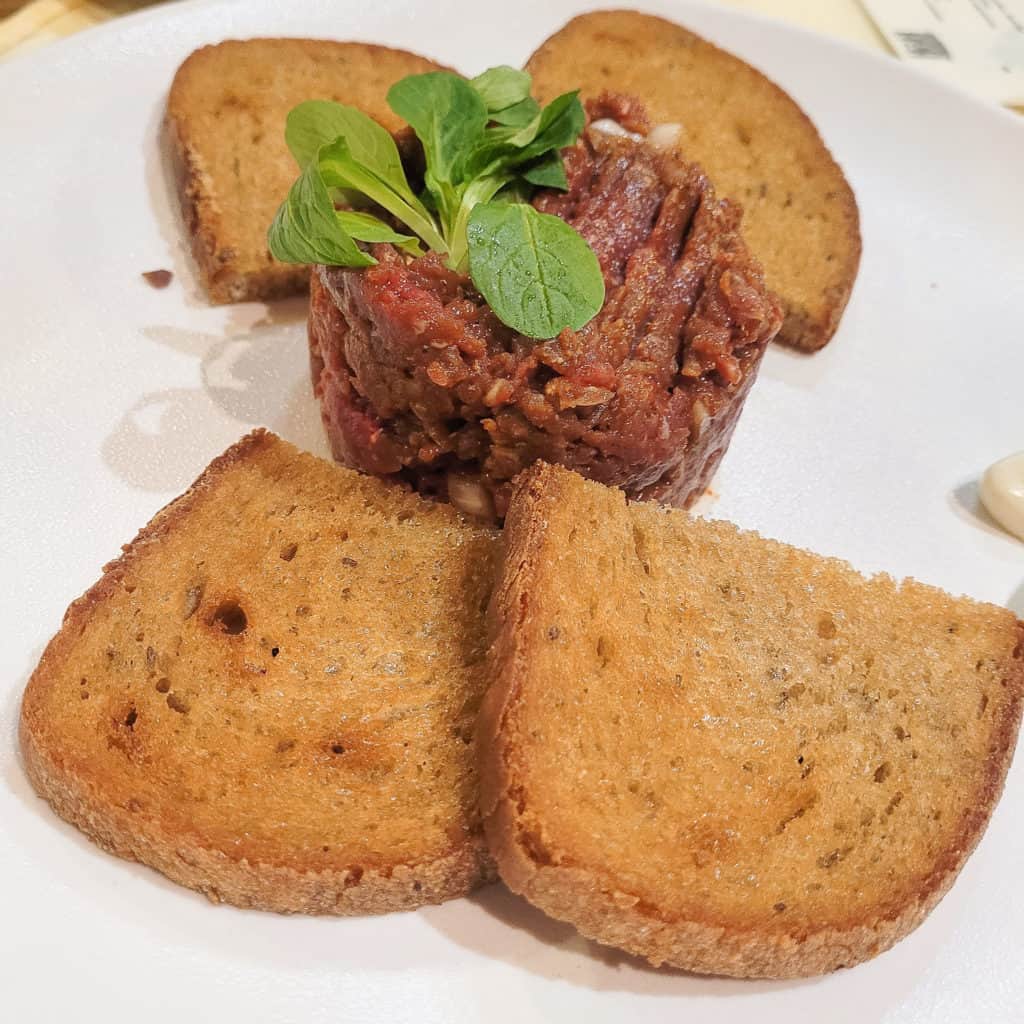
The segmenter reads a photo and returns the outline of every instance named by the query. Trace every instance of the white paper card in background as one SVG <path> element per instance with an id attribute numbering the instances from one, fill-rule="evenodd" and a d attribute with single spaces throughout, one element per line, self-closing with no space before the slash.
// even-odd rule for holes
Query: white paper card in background
<path id="1" fill-rule="evenodd" d="M 1024 0 L 861 0 L 862 5 L 899 56 L 936 75 L 990 100 L 1009 105 L 1024 105 Z"/>

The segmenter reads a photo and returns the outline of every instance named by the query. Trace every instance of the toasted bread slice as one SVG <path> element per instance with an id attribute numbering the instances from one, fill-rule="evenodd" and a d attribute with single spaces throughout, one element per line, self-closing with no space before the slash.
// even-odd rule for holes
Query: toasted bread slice
<path id="1" fill-rule="evenodd" d="M 948 889 L 984 829 L 1002 787 L 1018 729 L 1024 685 L 1024 626 L 1009 611 L 883 576 L 865 579 L 845 564 L 654 505 L 626 505 L 621 494 L 560 469 L 539 465 L 520 478 L 506 523 L 507 557 L 493 606 L 498 632 L 493 654 L 494 679 L 477 722 L 485 832 L 504 881 L 539 907 L 599 941 L 687 970 L 745 977 L 796 977 L 854 964 L 883 951 L 918 925 Z"/>
<path id="2" fill-rule="evenodd" d="M 284 142 L 285 119 L 291 107 L 310 99 L 330 99 L 358 107 L 395 133 L 404 126 L 385 103 L 386 92 L 397 79 L 441 68 L 435 62 L 408 52 L 368 44 L 280 38 L 225 42 L 194 51 L 178 69 L 170 89 L 165 127 L 186 226 L 202 283 L 213 303 L 273 298 L 301 292 L 308 286 L 308 267 L 280 264 L 268 253 L 266 231 L 299 171 Z"/>
<path id="3" fill-rule="evenodd" d="M 783 300 L 786 316 L 778 340 L 803 350 L 820 349 L 835 332 L 857 273 L 861 248 L 858 210 L 852 190 L 811 121 L 786 93 L 757 70 L 678 25 L 656 17 L 631 11 L 603 11 L 580 15 L 541 45 L 526 65 L 534 78 L 534 92 L 545 101 L 569 89 L 580 88 L 585 97 L 608 91 L 636 95 L 644 101 L 653 123 L 682 124 L 677 143 L 683 155 L 704 166 L 720 195 L 739 201 L 744 210 L 744 233 L 752 251 L 764 264 L 768 284 Z"/>
<path id="4" fill-rule="evenodd" d="M 87 593 L 73 604 L 28 684 L 21 712 L 21 745 L 29 778 L 57 812 L 110 852 L 145 863 L 214 900 L 273 911 L 351 914 L 403 909 L 464 894 L 490 871 L 477 814 L 471 733 L 483 683 L 484 613 L 497 552 L 494 533 L 401 489 L 306 455 L 268 433 L 256 431 L 217 458 L 187 493 L 159 513 Z"/>

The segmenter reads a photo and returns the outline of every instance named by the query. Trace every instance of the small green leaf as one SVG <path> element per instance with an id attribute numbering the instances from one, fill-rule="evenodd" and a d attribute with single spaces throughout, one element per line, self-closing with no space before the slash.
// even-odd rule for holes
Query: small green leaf
<path id="1" fill-rule="evenodd" d="M 359 192 L 389 212 L 423 239 L 431 248 L 443 253 L 449 249 L 430 214 L 417 197 L 411 194 L 405 196 L 398 193 L 355 159 L 344 138 L 339 138 L 320 149 L 317 162 L 324 181 L 329 187 Z"/>
<path id="2" fill-rule="evenodd" d="M 564 191 L 568 189 L 568 183 L 562 158 L 557 151 L 552 151 L 522 170 L 520 175 L 527 183 L 539 187 L 552 188 Z"/>
<path id="3" fill-rule="evenodd" d="M 387 95 L 387 101 L 392 110 L 412 127 L 423 145 L 430 174 L 435 181 L 458 184 L 462 156 L 474 146 L 487 124 L 487 107 L 478 92 L 465 80 L 449 72 L 430 72 L 404 78 L 392 86 Z"/>
<path id="4" fill-rule="evenodd" d="M 401 194 L 410 192 L 399 154 L 392 135 L 374 120 L 356 108 L 328 101 L 306 101 L 292 109 L 287 117 L 285 135 L 289 149 L 301 167 L 316 157 L 322 147 L 340 137 L 344 138 L 353 158 Z"/>
<path id="5" fill-rule="evenodd" d="M 268 244 L 272 255 L 278 260 L 288 263 L 320 263 L 329 265 L 358 267 L 372 265 L 377 261 L 361 251 L 339 222 L 327 188 L 321 176 L 317 161 L 309 162 L 280 207 L 268 233 Z"/>
<path id="6" fill-rule="evenodd" d="M 468 248 L 467 227 L 470 216 L 477 204 L 488 202 L 500 190 L 508 183 L 508 175 L 501 174 L 475 179 L 466 186 L 462 194 L 461 201 L 452 222 L 451 245 L 449 256 L 449 264 L 462 273 L 467 272 Z"/>
<path id="7" fill-rule="evenodd" d="M 468 221 L 469 266 L 474 283 L 500 320 L 525 336 L 541 339 L 555 338 L 564 328 L 579 329 L 601 310 L 604 299 L 604 283 L 598 260 L 583 237 L 558 217 L 539 213 L 529 205 L 492 202 L 475 205 Z"/>
<path id="8" fill-rule="evenodd" d="M 534 116 L 529 123 L 521 127 L 503 125 L 488 127 L 477 146 L 467 158 L 466 166 L 469 177 L 507 172 L 537 160 L 550 152 L 557 154 L 562 149 L 575 143 L 585 123 L 585 113 L 575 91 L 562 95 Z M 562 183 L 553 187 L 567 187 Z"/>
<path id="9" fill-rule="evenodd" d="M 469 82 L 483 100 L 489 113 L 493 114 L 514 106 L 529 98 L 532 81 L 530 73 L 507 66 L 497 66 L 489 69 Z"/>
<path id="10" fill-rule="evenodd" d="M 419 256 L 424 253 L 416 237 L 395 232 L 388 224 L 371 214 L 359 211 L 342 210 L 335 213 L 338 222 L 352 239 L 370 243 L 390 243 L 415 256 Z"/>
<path id="11" fill-rule="evenodd" d="M 528 97 L 522 101 L 502 110 L 491 112 L 489 116 L 492 121 L 499 125 L 518 129 L 527 125 L 540 113 L 540 106 L 532 97 Z"/>
<path id="12" fill-rule="evenodd" d="M 496 193 L 491 201 L 493 203 L 528 203 L 534 188 L 521 178 L 514 178 L 504 186 Z"/>
<path id="13" fill-rule="evenodd" d="M 559 96 L 543 109 L 540 115 L 537 131 L 532 141 L 522 143 L 523 147 L 520 162 L 524 162 L 541 155 L 550 150 L 560 150 L 575 143 L 585 125 L 585 113 L 578 96 L 578 91 L 573 91 Z"/>

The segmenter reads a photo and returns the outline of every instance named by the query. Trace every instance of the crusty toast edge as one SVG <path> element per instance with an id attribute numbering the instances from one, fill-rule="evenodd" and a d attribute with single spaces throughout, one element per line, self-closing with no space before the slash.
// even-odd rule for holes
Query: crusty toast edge
<path id="1" fill-rule="evenodd" d="M 161 542 L 216 483 L 225 471 L 277 441 L 273 434 L 257 428 L 216 458 L 185 493 L 164 507 L 104 569 L 101 579 L 68 607 L 60 631 L 52 638 L 25 689 L 20 712 L 19 741 L 26 774 L 38 795 L 48 801 L 59 816 L 74 825 L 109 853 L 153 867 L 174 881 L 206 895 L 212 902 L 284 913 L 355 915 L 409 909 L 462 895 L 494 874 L 482 836 L 442 857 L 421 863 L 317 871 L 299 870 L 289 864 L 250 862 L 204 844 L 197 836 L 165 829 L 161 823 L 127 807 L 111 805 L 94 780 L 69 772 L 63 763 L 60 749 L 47 742 L 37 720 L 38 699 L 61 669 L 62 663 L 99 604 L 113 592 L 144 548 Z"/>
<path id="2" fill-rule="evenodd" d="M 640 900 L 615 879 L 585 864 L 576 864 L 532 840 L 521 818 L 530 800 L 515 773 L 514 709 L 526 676 L 529 653 L 524 642 L 534 611 L 530 583 L 543 558 L 548 511 L 565 499 L 566 470 L 539 463 L 518 478 L 505 527 L 506 558 L 489 610 L 493 638 L 490 656 L 490 685 L 477 722 L 477 748 L 480 752 L 481 808 L 485 834 L 504 883 L 554 918 L 570 921 L 587 937 L 662 964 L 706 974 L 783 979 L 817 975 L 872 958 L 914 930 L 944 896 L 981 837 L 1000 794 L 1012 758 L 1024 701 L 1024 658 L 1017 657 L 1005 683 L 1014 690 L 990 752 L 988 781 L 972 813 L 964 822 L 960 841 L 947 851 L 915 898 L 891 916 L 880 916 L 846 929 L 827 928 L 799 935 L 723 927 L 711 920 L 673 920 Z M 1018 622 L 1018 650 L 1024 651 L 1024 622 Z"/>

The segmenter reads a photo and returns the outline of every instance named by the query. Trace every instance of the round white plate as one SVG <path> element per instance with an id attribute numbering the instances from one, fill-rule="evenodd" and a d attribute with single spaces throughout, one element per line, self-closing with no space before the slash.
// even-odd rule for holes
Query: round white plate
<path id="1" fill-rule="evenodd" d="M 0 374 L 3 384 L 0 526 L 5 580 L 0 597 L 0 978 L 0 1017 L 13 1021 L 279 1022 L 586 1021 L 891 1022 L 1020 1021 L 1024 1002 L 1024 758 L 1013 771 L 990 829 L 950 895 L 915 934 L 872 963 L 822 979 L 793 983 L 747 983 L 662 972 L 584 941 L 496 886 L 441 907 L 366 920 L 287 918 L 215 907 L 147 869 L 110 858 L 54 817 L 25 780 L 15 749 L 21 688 L 68 603 L 97 577 L 101 564 L 215 455 L 254 424 L 265 424 L 303 447 L 326 453 L 307 379 L 302 302 L 210 308 L 198 293 L 155 144 L 166 91 L 176 66 L 193 48 L 228 37 L 281 34 L 363 39 L 412 48 L 473 73 L 496 63 L 520 64 L 540 40 L 594 0 L 517 0 L 511 8 L 467 0 L 283 3 L 184 3 L 134 16 L 0 67 L 0 203 L 4 224 Z M 813 359 L 771 350 L 705 511 L 804 546 L 1024 610 L 1024 546 L 1003 534 L 976 508 L 975 481 L 986 464 L 1024 445 L 1024 124 L 883 59 L 762 19 L 688 3 L 647 1 L 647 9 L 672 16 L 765 69 L 806 107 L 854 184 L 863 216 L 864 254 L 859 280 L 838 337 Z M 164 266 L 176 273 L 170 288 L 153 291 L 139 273 Z"/>

